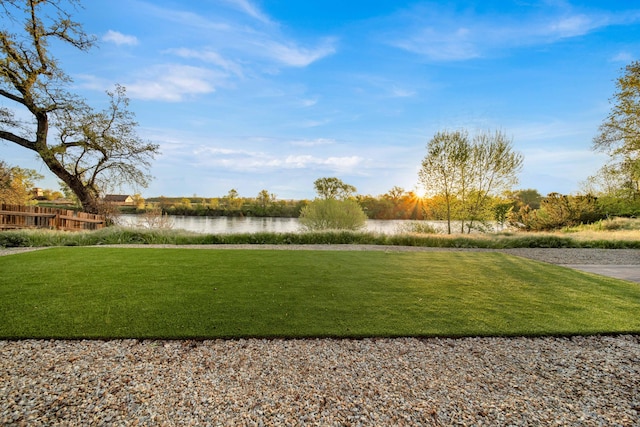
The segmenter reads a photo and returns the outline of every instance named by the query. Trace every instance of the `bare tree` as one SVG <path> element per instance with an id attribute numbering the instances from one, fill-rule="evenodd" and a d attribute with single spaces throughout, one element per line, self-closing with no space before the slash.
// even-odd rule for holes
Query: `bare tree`
<path id="1" fill-rule="evenodd" d="M 96 113 L 85 101 L 67 90 L 71 80 L 48 50 L 52 41 L 61 41 L 82 51 L 88 51 L 95 43 L 94 38 L 86 34 L 81 25 L 73 20 L 68 10 L 78 8 L 78 0 L 1 0 L 4 21 L 0 36 L 0 94 L 13 108 L 0 107 L 0 138 L 36 152 L 48 168 L 76 194 L 86 212 L 98 213 L 100 209 L 100 194 L 107 184 L 114 185 L 125 183 L 146 186 L 150 177 L 145 173 L 159 146 L 141 140 L 135 133 L 137 125 L 130 111 L 124 88 L 119 86 L 112 92 L 108 92 L 110 104 L 106 110 Z M 32 119 L 25 122 L 16 119 L 15 111 L 24 111 Z M 21 32 L 9 32 L 21 27 Z"/>

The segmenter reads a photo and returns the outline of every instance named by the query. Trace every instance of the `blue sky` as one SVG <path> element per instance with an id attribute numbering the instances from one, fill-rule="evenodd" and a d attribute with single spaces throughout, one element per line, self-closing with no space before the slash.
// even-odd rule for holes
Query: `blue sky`
<path id="1" fill-rule="evenodd" d="M 313 180 L 334 175 L 357 188 L 360 194 L 382 195 L 394 186 L 416 190 L 418 170 L 428 141 L 439 130 L 467 129 L 470 133 L 500 129 L 513 139 L 515 149 L 524 155 L 525 161 L 518 188 L 537 188 L 543 195 L 551 192 L 574 193 L 607 159 L 591 150 L 591 141 L 609 109 L 619 71 L 640 54 L 640 7 L 629 1 L 542 1 L 526 0 L 425 2 L 421 1 L 299 0 L 89 0 L 75 16 L 98 39 L 100 47 L 84 54 L 62 46 L 52 46 L 63 68 L 72 76 L 74 89 L 99 107 L 106 99 L 103 92 L 117 83 L 126 86 L 142 137 L 160 145 L 162 154 L 152 163 L 154 179 L 148 189 L 121 189 L 125 192 L 141 191 L 144 196 L 223 196 L 233 187 L 244 197 L 254 197 L 263 188 L 283 199 L 313 198 Z M 47 173 L 28 150 L 0 142 L 1 158 L 10 163 Z M 50 176 L 40 185 L 57 189 L 56 180 Z"/>

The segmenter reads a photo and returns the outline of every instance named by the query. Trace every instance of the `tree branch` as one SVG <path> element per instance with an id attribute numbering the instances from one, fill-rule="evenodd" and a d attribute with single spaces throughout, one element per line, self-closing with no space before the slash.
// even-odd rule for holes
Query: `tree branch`
<path id="1" fill-rule="evenodd" d="M 0 139 L 15 143 L 23 147 L 31 150 L 36 151 L 35 143 L 24 138 L 18 136 L 10 132 L 5 131 L 0 129 Z"/>

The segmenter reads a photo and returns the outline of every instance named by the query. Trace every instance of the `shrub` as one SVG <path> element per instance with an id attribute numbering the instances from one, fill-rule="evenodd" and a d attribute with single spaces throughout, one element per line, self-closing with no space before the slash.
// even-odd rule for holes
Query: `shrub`
<path id="1" fill-rule="evenodd" d="M 355 200 L 317 199 L 302 209 L 300 217 L 300 222 L 303 229 L 307 231 L 330 230 L 358 230 L 364 227 L 366 223 L 366 215 L 358 203 Z"/>
<path id="2" fill-rule="evenodd" d="M 24 247 L 29 246 L 29 239 L 24 235 L 19 232 L 4 232 L 0 234 L 0 247 Z"/>
<path id="3" fill-rule="evenodd" d="M 401 224 L 397 228 L 397 232 L 403 234 L 403 233 L 414 234 L 436 234 L 441 233 L 435 227 L 428 223 L 424 221 L 412 221 Z"/>

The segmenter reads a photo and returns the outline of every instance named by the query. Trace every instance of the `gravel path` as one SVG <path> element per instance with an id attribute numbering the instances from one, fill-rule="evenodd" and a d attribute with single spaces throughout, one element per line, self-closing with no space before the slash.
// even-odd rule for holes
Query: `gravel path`
<path id="1" fill-rule="evenodd" d="M 332 426 L 527 425 L 640 426 L 640 336 L 609 337 L 416 339 L 318 340 L 142 341 L 36 341 L 0 342 L 0 422 L 4 425 L 315 425 Z"/>
<path id="2" fill-rule="evenodd" d="M 0 425 L 214 425 L 283 425 L 362 426 L 519 425 L 640 426 L 640 335 L 619 336 L 519 338 L 312 340 L 256 340 L 166 341 L 113 340 L 109 341 L 63 341 L 49 340 L 0 341 Z M 639 251 L 581 249 L 515 249 L 504 252 L 559 264 L 637 264 Z M 404 250 L 396 248 L 375 248 L 379 250 Z"/>

